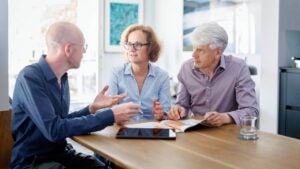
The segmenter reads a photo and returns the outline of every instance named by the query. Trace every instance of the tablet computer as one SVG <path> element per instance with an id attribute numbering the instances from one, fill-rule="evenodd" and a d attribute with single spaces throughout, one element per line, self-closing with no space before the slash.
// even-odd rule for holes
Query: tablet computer
<path id="1" fill-rule="evenodd" d="M 125 128 L 120 128 L 116 136 L 116 138 L 121 139 L 168 139 L 175 140 L 176 138 L 176 133 L 171 129 L 153 128 L 127 128 L 123 127 Z"/>

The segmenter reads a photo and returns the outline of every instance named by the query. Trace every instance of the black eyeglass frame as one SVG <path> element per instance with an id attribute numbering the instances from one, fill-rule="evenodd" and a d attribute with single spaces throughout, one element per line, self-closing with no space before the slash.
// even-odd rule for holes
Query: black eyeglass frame
<path id="1" fill-rule="evenodd" d="M 134 42 L 136 43 L 125 42 L 123 45 L 124 49 L 126 50 L 130 50 L 132 48 L 136 50 L 140 50 L 143 46 L 148 46 L 152 43 L 146 43 Z"/>

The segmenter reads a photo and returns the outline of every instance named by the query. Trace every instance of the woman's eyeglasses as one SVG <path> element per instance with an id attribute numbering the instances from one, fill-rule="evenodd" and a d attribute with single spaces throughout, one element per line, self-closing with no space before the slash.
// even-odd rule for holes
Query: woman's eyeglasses
<path id="1" fill-rule="evenodd" d="M 125 42 L 123 45 L 126 50 L 130 50 L 132 48 L 135 50 L 140 50 L 143 46 L 147 46 L 151 44 L 149 43 L 144 43 L 134 42 L 136 43 Z"/>

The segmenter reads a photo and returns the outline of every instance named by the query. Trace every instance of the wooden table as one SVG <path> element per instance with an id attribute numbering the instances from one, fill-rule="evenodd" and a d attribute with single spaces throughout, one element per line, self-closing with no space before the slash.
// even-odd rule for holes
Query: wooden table
<path id="1" fill-rule="evenodd" d="M 239 127 L 235 125 L 228 125 L 216 128 L 204 128 L 177 134 L 177 140 L 138 140 L 116 139 L 115 137 L 118 127 L 114 126 L 109 127 L 99 132 L 88 135 L 72 137 L 75 141 L 103 156 L 122 168 L 149 169 L 165 168 L 176 169 L 185 169 L 200 168 L 209 169 L 213 168 L 220 169 L 228 168 L 257 169 L 281 169 L 300 168 L 300 140 L 278 135 L 262 132 L 258 132 L 259 139 L 255 141 L 246 141 L 238 139 L 239 131 Z"/>

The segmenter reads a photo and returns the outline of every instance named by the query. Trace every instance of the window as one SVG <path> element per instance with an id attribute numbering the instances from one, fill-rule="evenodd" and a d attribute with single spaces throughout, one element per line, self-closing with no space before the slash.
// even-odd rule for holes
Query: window
<path id="1" fill-rule="evenodd" d="M 89 47 L 82 60 L 81 67 L 76 70 L 71 70 L 68 72 L 69 76 L 69 82 L 71 93 L 71 109 L 77 109 L 78 105 L 89 103 L 94 98 L 97 91 L 98 55 L 98 1 L 70 0 L 29 0 L 25 1 L 11 0 L 9 2 L 9 93 L 12 97 L 16 78 L 20 70 L 27 65 L 38 61 L 41 55 L 47 53 L 44 39 L 46 31 L 49 25 L 56 21 L 68 21 L 77 24 L 82 29 Z"/>
<path id="2" fill-rule="evenodd" d="M 228 34 L 229 38 L 228 45 L 225 52 L 230 53 L 235 53 L 252 54 L 257 53 L 257 45 L 258 47 L 257 38 L 257 32 L 256 28 L 258 27 L 255 23 L 255 18 L 256 18 L 255 14 L 260 10 L 254 7 L 257 3 L 255 1 L 241 0 L 184 0 L 183 32 L 184 39 L 183 40 L 183 51 L 192 51 L 192 46 L 190 40 L 190 34 L 196 26 L 206 22 L 212 21 L 217 23 L 224 27 Z"/>

